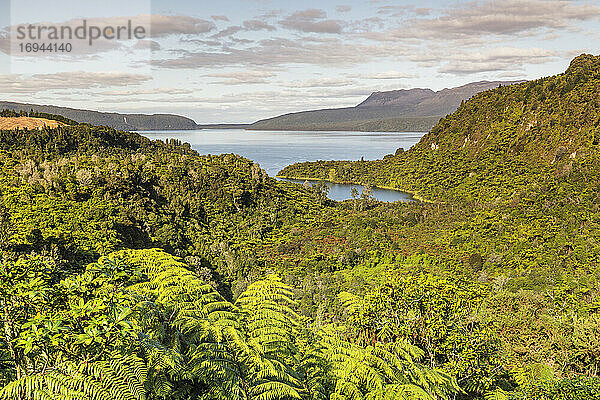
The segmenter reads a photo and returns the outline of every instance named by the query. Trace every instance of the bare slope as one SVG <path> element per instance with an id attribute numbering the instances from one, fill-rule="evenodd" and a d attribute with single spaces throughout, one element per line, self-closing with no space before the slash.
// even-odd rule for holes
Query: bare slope
<path id="1" fill-rule="evenodd" d="M 46 126 L 50 128 L 55 128 L 61 126 L 67 125 L 61 122 L 42 118 L 20 117 L 0 117 L 0 129 L 4 130 L 23 129 L 40 129 Z"/>

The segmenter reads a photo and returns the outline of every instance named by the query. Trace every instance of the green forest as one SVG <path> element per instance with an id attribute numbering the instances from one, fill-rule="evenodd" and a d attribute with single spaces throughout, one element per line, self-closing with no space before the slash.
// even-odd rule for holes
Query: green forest
<path id="1" fill-rule="evenodd" d="M 384 159 L 375 161 L 335 161 L 295 164 L 280 171 L 280 176 L 390 187 L 414 193 L 419 202 L 381 203 L 366 195 L 342 202 L 328 200 L 321 185 L 305 186 L 273 179 L 254 162 L 234 154 L 200 155 L 180 140 L 152 141 L 135 133 L 43 115 L 69 124 L 53 129 L 0 131 L 0 326 L 0 400 L 296 399 L 545 400 L 600 399 L 600 56 L 577 56 L 564 74 L 482 92 L 440 121 L 412 150 L 392 149 Z"/>

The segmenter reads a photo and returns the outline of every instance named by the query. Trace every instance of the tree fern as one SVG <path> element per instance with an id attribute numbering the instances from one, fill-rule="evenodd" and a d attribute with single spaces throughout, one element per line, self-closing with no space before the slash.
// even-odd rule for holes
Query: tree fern
<path id="1" fill-rule="evenodd" d="M 287 398 L 300 398 L 300 394 L 303 390 L 299 375 L 295 369 L 299 362 L 299 356 L 295 341 L 298 324 L 298 316 L 292 308 L 295 304 L 291 287 L 284 284 L 276 275 L 269 275 L 264 280 L 253 283 L 240 296 L 235 303 L 240 309 L 243 314 L 248 336 L 251 352 L 245 355 L 251 387 L 250 393 L 254 399 Z"/>
<path id="2" fill-rule="evenodd" d="M 88 267 L 85 273 L 66 280 L 59 285 L 64 294 L 65 304 L 59 304 L 55 310 L 62 316 L 76 315 L 76 324 L 65 323 L 66 337 L 78 334 L 91 316 L 99 327 L 108 322 L 110 327 L 127 326 L 119 335 L 88 336 L 99 341 L 92 346 L 84 340 L 65 341 L 64 349 L 51 353 L 38 364 L 48 366 L 43 370 L 33 370 L 0 390 L 0 399 L 157 400 L 225 399 L 229 400 L 330 399 L 439 399 L 458 391 L 455 380 L 446 375 L 419 365 L 424 351 L 402 341 L 363 347 L 343 339 L 343 328 L 331 326 L 319 334 L 309 329 L 310 320 L 297 314 L 292 288 L 273 275 L 251 284 L 232 305 L 178 259 L 160 250 L 147 250 L 124 250 L 104 257 Z M 41 348 L 48 348 L 55 335 L 38 339 Z M 360 299 L 348 296 L 348 301 L 356 302 Z"/>
<path id="3" fill-rule="evenodd" d="M 507 393 L 503 390 L 499 388 L 495 390 L 485 394 L 485 400 L 508 400 L 508 398 Z"/>
<path id="4" fill-rule="evenodd" d="M 52 371 L 23 377 L 10 383 L 0 390 L 0 399 L 12 400 L 17 399 L 64 399 L 93 400 L 147 400 L 147 370 L 143 360 L 133 355 L 126 355 L 114 354 L 110 359 L 80 365 L 70 362 L 58 366 Z"/>
<path id="5" fill-rule="evenodd" d="M 335 386 L 332 398 L 339 399 L 377 399 L 398 398 L 431 400 L 445 397 L 460 390 L 454 379 L 446 374 L 426 368 L 418 364 L 423 355 L 423 351 L 405 342 L 399 342 L 362 347 L 340 339 L 338 334 L 329 328 L 323 335 L 321 345 L 316 351 L 322 353 L 322 357 L 331 361 L 330 373 L 334 376 Z"/>
<path id="6" fill-rule="evenodd" d="M 526 388 L 541 383 L 547 382 L 553 379 L 554 375 L 553 369 L 548 365 L 541 363 L 537 363 L 513 369 L 511 373 L 519 387 Z"/>

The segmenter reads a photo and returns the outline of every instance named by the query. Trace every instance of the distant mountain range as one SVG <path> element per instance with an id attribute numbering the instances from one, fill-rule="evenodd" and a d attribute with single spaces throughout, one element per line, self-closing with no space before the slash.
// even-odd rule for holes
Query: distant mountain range
<path id="1" fill-rule="evenodd" d="M 155 114 L 151 115 L 141 114 L 128 114 L 101 112 L 46 105 L 40 105 L 0 101 L 0 110 L 7 109 L 17 111 L 33 111 L 61 115 L 65 117 L 81 123 L 88 123 L 94 125 L 101 125 L 110 126 L 119 130 L 185 130 L 198 129 L 198 125 L 192 119 L 181 116 L 169 114 Z"/>
<path id="2" fill-rule="evenodd" d="M 406 131 L 425 132 L 430 130 L 442 117 L 455 111 L 462 102 L 480 92 L 495 88 L 501 85 L 509 85 L 524 81 L 480 81 L 453 88 L 436 91 L 418 88 L 405 90 L 374 92 L 364 101 L 354 107 L 316 110 L 292 113 L 258 121 L 251 124 L 213 124 L 199 125 L 190 118 L 171 114 L 133 114 L 111 113 L 54 106 L 0 101 L 0 110 L 7 109 L 18 111 L 33 111 L 60 115 L 78 122 L 110 126 L 116 129 L 140 131 L 147 130 L 235 129 L 264 130 L 306 130 L 315 131 L 338 130 L 363 131 Z"/>
<path id="3" fill-rule="evenodd" d="M 444 89 L 436 92 L 430 89 L 415 89 L 374 92 L 366 100 L 354 107 L 317 110 L 292 113 L 259 121 L 252 124 L 245 129 L 262 130 L 346 130 L 369 131 L 428 131 L 438 122 L 440 118 L 455 111 L 462 102 L 480 92 L 495 88 L 501 85 L 509 85 L 523 81 L 480 81 L 449 89 Z"/>

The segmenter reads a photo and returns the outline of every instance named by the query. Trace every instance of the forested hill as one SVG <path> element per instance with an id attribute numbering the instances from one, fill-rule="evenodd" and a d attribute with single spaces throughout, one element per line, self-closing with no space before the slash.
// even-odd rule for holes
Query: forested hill
<path id="1" fill-rule="evenodd" d="M 231 399 L 236 400 L 414 399 L 419 400 L 499 400 L 598 399 L 600 388 L 600 273 L 599 164 L 590 132 L 597 122 L 597 58 L 581 57 L 564 76 L 481 94 L 448 118 L 414 150 L 376 162 L 299 164 L 288 169 L 293 172 L 411 186 L 426 196 L 443 202 L 379 203 L 365 193 L 347 202 L 328 202 L 324 185 L 300 185 L 273 180 L 254 162 L 233 154 L 201 156 L 180 140 L 152 141 L 138 134 L 84 124 L 48 114 L 43 116 L 62 123 L 54 128 L 0 130 L 0 399 L 157 400 Z M 537 122 L 557 133 L 535 131 L 519 152 L 512 151 L 512 113 L 537 113 Z M 464 142 L 459 120 L 470 124 L 482 148 Z M 511 108 L 508 100 L 530 87 L 528 94 Z M 539 148 L 545 140 L 554 152 Z"/>
<path id="2" fill-rule="evenodd" d="M 372 93 L 367 99 L 354 107 L 308 111 L 288 114 L 255 122 L 247 129 L 266 130 L 274 129 L 285 130 L 340 130 L 373 131 L 417 131 L 424 132 L 428 131 L 444 116 L 456 110 L 463 101 L 482 91 L 488 90 L 503 85 L 509 85 L 517 82 L 509 81 L 482 81 L 467 84 L 459 87 L 444 89 L 436 92 L 430 89 L 420 89 L 398 90 Z"/>
<path id="3" fill-rule="evenodd" d="M 327 202 L 322 191 L 274 180 L 253 162 L 233 154 L 201 156 L 177 140 L 152 141 L 135 133 L 81 124 L 54 128 L 0 130 L 0 399 L 162 400 L 235 399 L 311 400 L 347 397 L 354 392 L 389 397 L 401 388 L 424 400 L 449 398 L 460 390 L 454 374 L 426 362 L 424 350 L 403 340 L 373 347 L 340 325 L 323 326 L 323 310 L 332 309 L 338 291 L 331 272 L 354 264 L 359 256 L 345 243 L 322 240 L 333 221 L 358 237 L 351 247 L 361 246 L 361 255 L 373 254 L 390 240 L 373 231 L 360 234 L 363 224 L 348 225 L 345 213 Z M 279 279 L 278 273 L 304 285 L 293 288 Z M 318 323 L 310 317 L 316 309 L 321 310 Z M 341 303 L 336 304 L 340 316 L 344 312 Z"/>
<path id="4" fill-rule="evenodd" d="M 280 173 L 286 176 L 307 176 L 329 177 L 332 168 L 338 181 L 359 181 L 401 188 L 417 192 L 432 200 L 464 199 L 469 200 L 478 199 L 491 201 L 499 197 L 519 196 L 519 191 L 529 191 L 543 187 L 547 190 L 565 180 L 576 186 L 585 184 L 585 178 L 597 173 L 600 137 L 600 58 L 590 55 L 582 55 L 574 59 L 565 73 L 515 85 L 505 86 L 481 93 L 466 102 L 454 113 L 441 120 L 414 148 L 379 161 L 361 162 L 306 163 L 289 166 Z"/>
<path id="5" fill-rule="evenodd" d="M 65 117 L 81 123 L 87 123 L 99 126 L 109 126 L 115 129 L 124 130 L 180 130 L 197 129 L 196 123 L 191 119 L 182 116 L 169 114 L 129 114 L 102 112 L 46 105 L 41 105 L 0 101 L 0 109 L 5 110 L 19 111 L 45 113 L 61 115 Z"/>

